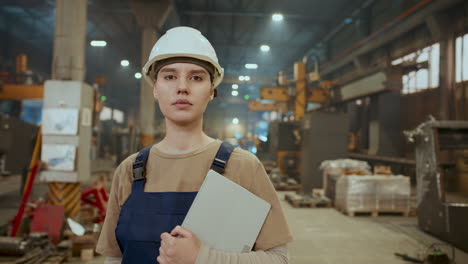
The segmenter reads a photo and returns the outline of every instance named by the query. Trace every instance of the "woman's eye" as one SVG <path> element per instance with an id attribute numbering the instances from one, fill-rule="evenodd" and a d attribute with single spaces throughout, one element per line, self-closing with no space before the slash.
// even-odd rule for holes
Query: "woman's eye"
<path id="1" fill-rule="evenodd" d="M 176 78 L 175 75 L 167 75 L 163 77 L 165 78 L 163 79 L 168 80 L 174 80 Z"/>
<path id="2" fill-rule="evenodd" d="M 204 79 L 200 76 L 192 76 L 192 79 L 196 81 L 201 81 Z"/>

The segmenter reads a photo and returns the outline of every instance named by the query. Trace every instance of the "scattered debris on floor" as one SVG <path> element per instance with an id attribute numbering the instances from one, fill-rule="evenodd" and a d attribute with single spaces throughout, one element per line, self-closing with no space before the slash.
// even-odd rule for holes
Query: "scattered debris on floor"
<path id="1" fill-rule="evenodd" d="M 80 192 L 80 197 L 78 214 L 72 217 L 68 216 L 63 205 L 52 205 L 47 199 L 47 194 L 36 201 L 29 201 L 20 207 L 15 218 L 0 229 L 0 263 L 21 264 L 56 264 L 78 259 L 82 261 L 91 261 L 95 255 L 95 249 L 102 223 L 104 219 L 108 200 L 107 192 L 103 184 L 98 181 L 90 186 L 83 188 Z M 23 201 L 28 201 L 28 197 L 23 197 Z"/>
<path id="2" fill-rule="evenodd" d="M 298 192 L 298 191 L 302 190 L 302 185 L 298 183 L 298 181 L 292 178 L 288 177 L 288 175 L 280 173 L 278 168 L 275 168 L 270 171 L 269 175 L 270 179 L 273 184 L 275 189 L 278 191 L 294 191 Z"/>
<path id="3" fill-rule="evenodd" d="M 318 195 L 307 196 L 299 195 L 294 193 L 290 193 L 285 195 L 285 199 L 291 206 L 295 208 L 306 207 L 310 208 L 325 207 L 331 207 L 332 205 L 331 201 L 327 197 Z"/>

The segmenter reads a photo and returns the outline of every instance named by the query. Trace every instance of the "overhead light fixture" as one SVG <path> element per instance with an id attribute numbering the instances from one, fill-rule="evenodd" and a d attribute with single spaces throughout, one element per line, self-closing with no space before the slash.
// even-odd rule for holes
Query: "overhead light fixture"
<path id="1" fill-rule="evenodd" d="M 264 52 L 268 52 L 270 50 L 270 46 L 266 45 L 261 45 L 260 48 L 261 51 Z"/>
<path id="2" fill-rule="evenodd" d="M 247 63 L 246 65 L 245 63 L 245 68 L 248 69 L 257 69 L 258 67 L 258 65 L 253 63 Z"/>
<path id="3" fill-rule="evenodd" d="M 236 125 L 239 124 L 239 119 L 237 118 L 233 118 L 232 121 L 232 123 Z"/>
<path id="4" fill-rule="evenodd" d="M 239 87 L 239 85 L 237 84 L 232 84 L 232 89 L 238 89 Z"/>
<path id="5" fill-rule="evenodd" d="M 239 92 L 235 90 L 231 92 L 232 96 L 238 96 Z"/>
<path id="6" fill-rule="evenodd" d="M 277 21 L 278 22 L 283 20 L 283 15 L 279 13 L 276 13 L 272 15 L 272 19 L 273 21 Z"/>
<path id="7" fill-rule="evenodd" d="M 90 42 L 90 45 L 94 47 L 105 47 L 107 44 L 107 42 L 102 40 L 94 40 Z"/>
<path id="8" fill-rule="evenodd" d="M 128 64 L 130 64 L 128 60 L 123 60 L 120 62 L 121 66 L 126 67 L 130 65 Z"/>
<path id="9" fill-rule="evenodd" d="M 142 78 L 142 74 L 139 72 L 138 72 L 134 74 L 134 77 L 137 79 L 141 79 Z"/>
<path id="10" fill-rule="evenodd" d="M 245 76 L 241 75 L 240 77 L 239 75 L 239 80 L 242 81 L 250 81 L 250 76 Z"/>

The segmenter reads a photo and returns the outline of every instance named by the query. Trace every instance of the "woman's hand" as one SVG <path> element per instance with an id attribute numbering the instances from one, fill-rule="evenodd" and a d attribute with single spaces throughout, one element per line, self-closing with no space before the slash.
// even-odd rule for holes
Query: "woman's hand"
<path id="1" fill-rule="evenodd" d="M 165 233 L 161 234 L 161 246 L 159 250 L 160 255 L 158 256 L 157 261 L 161 264 L 194 264 L 198 255 L 201 244 L 200 240 L 196 236 L 196 235 L 189 230 L 184 228 L 177 226 L 169 233 Z"/>

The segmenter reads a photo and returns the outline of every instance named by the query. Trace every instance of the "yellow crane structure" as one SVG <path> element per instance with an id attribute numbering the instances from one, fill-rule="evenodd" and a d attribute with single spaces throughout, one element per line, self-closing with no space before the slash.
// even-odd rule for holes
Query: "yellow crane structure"
<path id="1" fill-rule="evenodd" d="M 288 80 L 284 72 L 280 72 L 278 78 L 278 87 L 262 87 L 260 90 L 260 98 L 263 100 L 271 100 L 275 103 L 262 103 L 258 101 L 249 101 L 248 105 L 249 111 L 277 111 L 284 114 L 291 110 L 294 112 L 294 121 L 299 122 L 304 115 L 307 108 L 307 103 L 318 103 L 326 105 L 330 103 L 330 91 L 332 87 L 337 82 L 333 81 L 320 80 L 320 75 L 318 71 L 318 63 L 316 62 L 314 72 L 306 73 L 306 67 L 307 61 L 305 60 L 294 63 L 294 76 L 292 80 Z M 281 173 L 290 174 L 298 174 L 300 171 L 300 159 L 301 153 L 299 149 L 300 139 L 299 124 L 296 129 L 292 129 L 291 134 L 296 140 L 293 140 L 297 146 L 297 150 L 292 150 L 276 149 L 276 155 L 277 165 Z M 292 164 L 295 168 L 291 169 Z M 291 128 L 295 126 L 287 126 Z"/>

